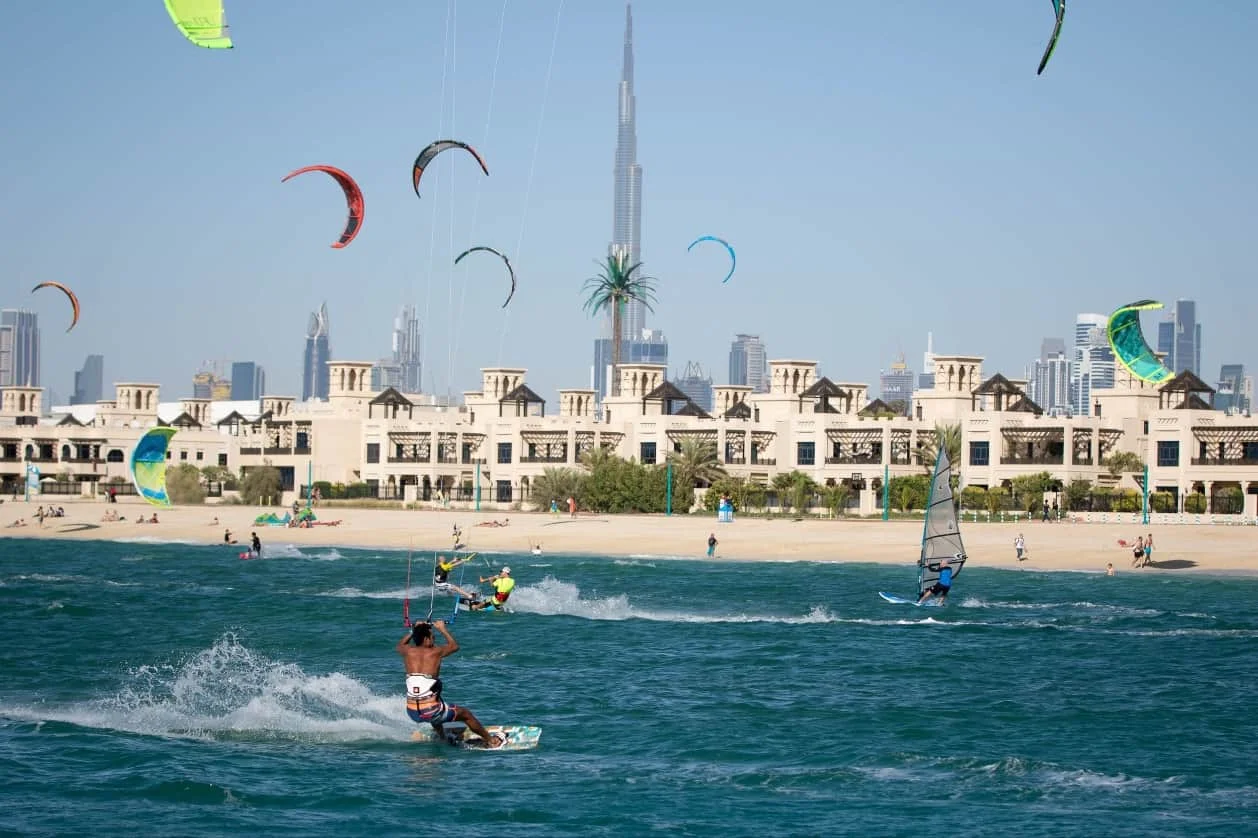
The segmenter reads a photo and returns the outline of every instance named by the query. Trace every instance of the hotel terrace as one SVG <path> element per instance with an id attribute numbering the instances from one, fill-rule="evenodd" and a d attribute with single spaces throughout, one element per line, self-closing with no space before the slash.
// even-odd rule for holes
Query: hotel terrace
<path id="1" fill-rule="evenodd" d="M 1114 388 L 1094 391 L 1092 416 L 1048 417 L 1025 395 L 1023 381 L 983 375 L 981 356 L 936 356 L 935 387 L 913 393 L 913 417 L 893 416 L 879 400 L 869 401 L 867 384 L 818 378 L 814 360 L 771 360 L 769 393 L 754 393 L 745 386 L 715 386 L 715 412 L 710 416 L 667 380 L 664 365 L 624 364 L 618 368 L 618 394 L 605 399 L 597 412 L 594 389 L 560 389 L 557 409 L 527 385 L 525 368 L 483 368 L 481 390 L 465 392 L 462 406 L 439 406 L 430 395 L 369 390 L 370 362 L 333 361 L 329 399 L 299 403 L 285 396 L 235 403 L 192 398 L 163 404 L 157 384 L 116 383 L 114 400 L 44 411 L 42 387 L 0 387 L 0 492 L 21 492 L 28 463 L 39 468 L 46 492 L 91 497 L 113 485 L 120 494 L 131 493 L 127 457 L 144 430 L 160 424 L 177 428 L 168 453 L 171 464 L 219 465 L 238 473 L 269 464 L 280 470 L 286 504 L 302 494 L 308 473 L 316 482 L 365 483 L 371 496 L 408 501 L 449 500 L 495 510 L 530 501 L 530 482 L 549 467 L 575 467 L 596 445 L 648 464 L 661 462 L 687 438 L 711 442 L 730 475 L 767 483 L 778 473 L 801 469 L 820 484 L 844 483 L 854 488 L 862 515 L 877 511 L 883 478 L 923 473 L 919 450 L 938 422 L 962 426 L 961 485 L 1006 486 L 1016 476 L 1046 471 L 1064 484 L 1079 479 L 1114 485 L 1102 462 L 1114 451 L 1134 451 L 1149 467 L 1150 491 L 1171 492 L 1181 507 L 1187 494 L 1203 493 L 1213 513 L 1220 492 L 1235 486 L 1243 492 L 1245 518 L 1258 516 L 1258 420 L 1246 415 L 1227 415 L 1211 408 L 1212 389 L 1188 372 L 1157 388 L 1122 375 Z"/>

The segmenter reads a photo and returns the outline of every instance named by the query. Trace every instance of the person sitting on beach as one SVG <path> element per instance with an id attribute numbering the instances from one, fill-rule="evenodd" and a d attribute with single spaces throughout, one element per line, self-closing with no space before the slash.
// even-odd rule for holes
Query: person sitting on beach
<path id="1" fill-rule="evenodd" d="M 25 527 L 26 525 L 24 519 L 19 518 L 9 525 L 7 528 L 12 528 Z"/>
<path id="2" fill-rule="evenodd" d="M 1140 567 L 1144 556 L 1144 539 L 1141 535 L 1137 540 L 1136 544 L 1133 548 L 1133 552 L 1132 567 Z"/>
<path id="3" fill-rule="evenodd" d="M 159 523 L 158 517 L 156 513 L 153 513 L 151 517 L 147 523 L 155 524 Z"/>
<path id="4" fill-rule="evenodd" d="M 406 704 L 408 716 L 416 722 L 430 724 L 439 736 L 444 736 L 443 724 L 460 720 L 490 748 L 500 747 L 504 742 L 502 735 L 489 733 L 473 713 L 465 707 L 447 704 L 441 697 L 442 685 L 439 675 L 442 659 L 458 651 L 459 644 L 447 629 L 444 621 L 438 620 L 433 623 L 419 622 L 394 647 L 404 660 L 406 675 Z M 436 647 L 432 632 L 434 628 L 444 637 L 445 644 Z"/>
<path id="5" fill-rule="evenodd" d="M 917 602 L 919 605 L 932 596 L 937 596 L 941 605 L 945 603 L 951 586 L 953 572 L 948 559 L 944 558 L 939 561 L 937 568 L 927 565 L 928 569 L 936 570 L 939 574 L 938 578 L 934 585 L 922 592 Z"/>
<path id="6" fill-rule="evenodd" d="M 224 536 L 224 544 L 236 544 L 237 540 L 233 538 L 230 529 L 225 529 Z"/>
<path id="7" fill-rule="evenodd" d="M 219 520 L 216 515 L 209 524 L 211 526 L 218 526 L 219 524 Z"/>

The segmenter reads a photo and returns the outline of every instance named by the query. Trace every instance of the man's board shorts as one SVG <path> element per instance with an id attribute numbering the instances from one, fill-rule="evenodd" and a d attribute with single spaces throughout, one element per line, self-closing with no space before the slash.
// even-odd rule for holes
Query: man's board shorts
<path id="1" fill-rule="evenodd" d="M 406 702 L 408 716 L 415 722 L 437 725 L 454 721 L 456 714 L 455 708 L 448 705 L 440 698 L 440 681 L 423 674 L 408 674 L 406 680 L 407 693 Z"/>

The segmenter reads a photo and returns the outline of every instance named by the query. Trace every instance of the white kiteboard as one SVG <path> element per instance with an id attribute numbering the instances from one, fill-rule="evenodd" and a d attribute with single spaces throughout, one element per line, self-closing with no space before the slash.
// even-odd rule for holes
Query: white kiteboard
<path id="1" fill-rule="evenodd" d="M 472 749 L 510 751 L 531 749 L 538 746 L 542 730 L 541 726 L 527 725 L 486 725 L 487 732 L 505 736 L 505 743 L 495 748 L 489 748 L 479 736 L 473 733 L 461 724 L 446 724 L 444 728 L 444 741 L 453 746 Z M 436 742 L 442 739 L 430 725 L 412 732 L 411 740 L 415 742 Z"/>
<path id="2" fill-rule="evenodd" d="M 912 604 L 921 607 L 938 607 L 944 604 L 936 597 L 932 597 L 924 602 L 919 603 L 915 598 L 906 598 L 885 592 L 879 592 L 879 595 L 888 602 L 896 604 Z"/>

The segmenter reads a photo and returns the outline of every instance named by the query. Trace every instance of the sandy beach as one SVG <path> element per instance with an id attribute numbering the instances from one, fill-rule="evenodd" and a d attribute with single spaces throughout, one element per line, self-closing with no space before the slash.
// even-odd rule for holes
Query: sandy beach
<path id="1" fill-rule="evenodd" d="M 224 505 L 159 509 L 138 503 L 63 502 L 66 517 L 45 519 L 42 528 L 33 515 L 41 504 L 7 500 L 0 507 L 0 537 L 126 540 L 139 538 L 221 545 L 226 529 L 246 547 L 254 530 L 265 545 L 380 547 L 429 551 L 449 548 L 453 526 L 460 525 L 467 549 L 490 552 L 527 553 L 532 545 L 540 544 L 544 553 L 703 558 L 709 533 L 716 533 L 718 560 L 802 560 L 848 562 L 915 563 L 921 536 L 921 523 L 914 521 L 740 518 L 729 524 L 717 524 L 713 515 L 677 515 L 671 516 L 520 513 L 477 513 L 464 510 L 397 510 L 336 507 L 315 509 L 321 522 L 340 521 L 338 525 L 304 529 L 253 525 L 254 517 L 274 509 Z M 1024 522 L 961 524 L 971 565 L 1046 570 L 1103 571 L 1109 562 L 1121 572 L 1258 572 L 1258 527 L 1246 526 L 1097 524 Z M 1153 532 L 1156 545 L 1152 565 L 1137 571 L 1131 567 L 1131 551 L 1117 542 Z M 1012 542 L 1020 532 L 1025 536 L 1027 558 L 1017 562 Z M 136 515 L 158 515 L 158 524 L 136 524 Z M 126 521 L 102 522 L 106 510 L 115 510 Z M 26 527 L 9 526 L 18 518 L 26 519 Z M 507 526 L 487 526 L 492 521 L 507 521 Z"/>

